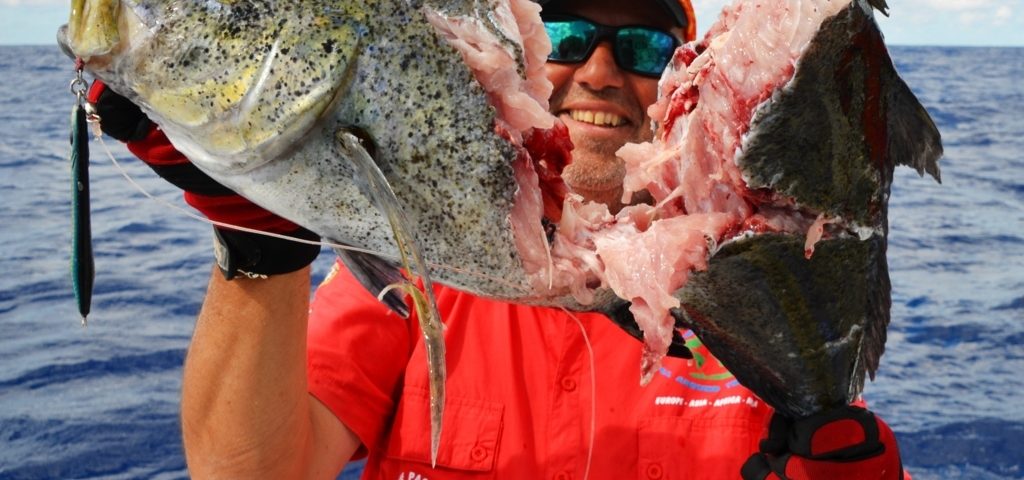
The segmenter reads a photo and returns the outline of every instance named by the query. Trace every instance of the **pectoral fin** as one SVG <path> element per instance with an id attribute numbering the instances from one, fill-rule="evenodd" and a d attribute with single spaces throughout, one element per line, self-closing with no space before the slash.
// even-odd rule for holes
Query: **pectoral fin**
<path id="1" fill-rule="evenodd" d="M 336 254 L 356 279 L 373 295 L 379 298 L 392 311 L 404 318 L 408 318 L 410 311 L 409 305 L 405 301 L 402 290 L 396 289 L 390 289 L 381 297 L 380 293 L 390 286 L 404 281 L 405 279 L 398 267 L 384 259 L 371 254 L 337 249 Z"/>
<path id="2" fill-rule="evenodd" d="M 401 264 L 407 273 L 418 277 L 422 282 L 422 290 L 409 280 L 403 279 L 393 284 L 396 290 L 403 290 L 412 296 L 420 325 L 426 352 L 430 385 L 431 455 L 431 466 L 436 466 L 438 456 L 445 399 L 446 364 L 443 326 L 438 312 L 431 279 L 419 245 L 413 234 L 415 230 L 405 215 L 402 205 L 382 170 L 373 157 L 374 143 L 368 134 L 360 129 L 354 127 L 339 130 L 336 135 L 338 146 L 344 157 L 351 161 L 362 183 L 361 187 L 375 206 L 388 220 L 401 257 Z"/>
<path id="3" fill-rule="evenodd" d="M 883 14 L 887 16 L 889 15 L 888 10 L 889 8 L 887 4 L 886 0 L 868 0 L 868 3 L 873 7 L 878 10 Z"/>
<path id="4" fill-rule="evenodd" d="M 889 105 L 890 113 L 888 121 L 888 149 L 895 164 L 910 166 L 923 176 L 925 172 L 941 183 L 941 179 L 938 159 L 943 155 L 943 150 L 940 133 L 931 116 L 903 80 L 894 75 L 891 79 L 893 84 L 889 91 Z"/>

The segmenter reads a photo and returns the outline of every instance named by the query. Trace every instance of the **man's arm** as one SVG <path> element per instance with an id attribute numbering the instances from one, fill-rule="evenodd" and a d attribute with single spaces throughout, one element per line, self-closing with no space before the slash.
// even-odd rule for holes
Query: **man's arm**
<path id="1" fill-rule="evenodd" d="M 307 267 L 296 272 L 259 279 L 238 278 L 227 282 L 216 268 L 211 277 L 205 302 L 198 320 L 185 365 L 182 406 L 182 425 L 187 459 L 191 475 L 198 478 L 334 478 L 360 445 L 360 440 L 324 406 L 307 392 L 306 357 L 306 332 L 309 303 L 310 271 Z"/>
<path id="2" fill-rule="evenodd" d="M 224 247 L 237 254 L 227 255 L 224 267 L 236 277 L 229 283 L 215 268 L 186 362 L 183 392 L 182 421 L 188 464 L 194 477 L 283 478 L 334 478 L 361 443 L 354 434 L 306 390 L 306 335 L 310 288 L 309 265 L 320 251 L 319 246 L 288 242 L 223 228 L 217 234 Z M 186 202 L 211 219 L 310 240 L 316 235 L 247 201 L 198 170 L 135 105 L 96 80 L 89 91 L 88 101 L 96 107 L 104 133 L 126 143 L 129 150 L 165 179 L 183 190 Z M 252 280 L 241 272 L 269 275 L 266 279 Z"/>

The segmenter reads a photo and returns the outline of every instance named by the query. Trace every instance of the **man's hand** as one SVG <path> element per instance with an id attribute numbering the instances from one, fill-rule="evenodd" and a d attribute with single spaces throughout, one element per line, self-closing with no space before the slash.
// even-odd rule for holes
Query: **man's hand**
<path id="1" fill-rule="evenodd" d="M 93 104 L 100 119 L 101 130 L 108 135 L 126 143 L 129 150 L 163 178 L 183 190 L 186 202 L 211 220 L 236 226 L 310 240 L 319 240 L 317 235 L 256 205 L 220 184 L 200 170 L 173 146 L 160 128 L 147 117 L 137 105 L 108 88 L 101 81 L 95 81 L 90 89 L 87 101 Z M 239 274 L 256 277 L 288 273 L 299 270 L 311 263 L 319 253 L 321 247 L 228 228 L 217 227 L 215 231 L 218 243 L 217 260 L 222 272 L 228 280 Z"/>
<path id="2" fill-rule="evenodd" d="M 88 94 L 88 102 L 94 106 L 96 113 L 101 119 L 101 130 L 110 137 L 126 143 L 143 140 L 149 132 L 153 124 L 140 108 L 124 97 L 109 89 L 100 80 L 93 82 Z"/>
<path id="3" fill-rule="evenodd" d="M 876 479 L 890 480 L 903 480 L 903 472 L 895 436 L 888 426 L 871 412 L 858 406 L 846 406 L 793 421 L 776 413 L 772 418 L 767 439 L 761 441 L 760 452 L 751 456 L 741 470 L 743 480 L 785 479 L 800 480 Z"/>

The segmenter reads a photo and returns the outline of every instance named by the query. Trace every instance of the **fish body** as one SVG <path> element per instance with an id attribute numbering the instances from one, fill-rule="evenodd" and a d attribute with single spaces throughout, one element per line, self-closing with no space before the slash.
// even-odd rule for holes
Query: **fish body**
<path id="1" fill-rule="evenodd" d="M 521 46 L 511 38 L 521 38 L 506 2 L 422 2 L 399 0 L 286 2 L 273 0 L 225 2 L 120 1 L 119 42 L 101 55 L 90 49 L 81 53 L 71 37 L 64 40 L 74 53 L 88 57 L 85 68 L 144 109 L 179 149 L 213 178 L 263 206 L 314 231 L 329 241 L 371 251 L 394 266 L 400 256 L 386 217 L 376 209 L 373 196 L 346 151 L 354 146 L 340 144 L 338 132 L 350 131 L 368 140 L 373 158 L 390 183 L 419 239 L 429 264 L 453 267 L 436 271 L 436 278 L 502 298 L 522 298 L 530 292 L 509 222 L 516 187 L 512 165 L 517 156 L 516 147 L 495 130 L 496 110 L 460 54 L 429 21 L 429 16 L 475 20 L 479 30 L 490 35 L 508 57 L 511 71 L 528 69 Z M 546 92 L 541 92 L 534 108 L 552 120 L 546 110 Z M 535 62 L 543 64 L 543 51 Z"/>
<path id="2" fill-rule="evenodd" d="M 616 213 L 567 191 L 557 178 L 559 158 L 571 157 L 563 129 L 546 110 L 551 89 L 541 71 L 549 48 L 536 5 L 526 0 L 208 1 L 124 0 L 118 3 L 117 42 L 81 41 L 64 34 L 65 49 L 87 58 L 86 68 L 144 109 L 199 168 L 256 203 L 329 239 L 362 250 L 338 252 L 363 283 L 381 291 L 400 258 L 396 237 L 415 239 L 433 279 L 489 298 L 604 312 L 645 339 L 642 378 L 650 378 L 661 356 L 676 346 L 679 326 L 691 327 L 740 380 L 784 413 L 797 416 L 853 400 L 881 355 L 890 302 L 885 256 L 886 209 L 893 168 L 901 163 L 938 176 L 939 135 L 927 114 L 896 74 L 872 15 L 878 1 L 738 0 L 700 42 L 681 46 L 661 82 L 655 141 L 624 147 L 626 208 Z M 371 158 L 390 187 L 389 199 L 373 193 L 355 158 Z M 381 204 L 398 205 L 406 218 L 399 236 Z M 655 201 L 636 204 L 629 195 L 644 191 Z"/>
<path id="3" fill-rule="evenodd" d="M 554 126 L 546 103 L 552 86 L 539 72 L 547 55 L 538 6 L 526 0 L 506 1 L 311 0 L 307 1 L 244 0 L 240 1 L 98 0 L 74 5 L 69 26 L 58 35 L 66 51 L 84 60 L 85 68 L 145 111 L 161 127 L 177 149 L 211 177 L 262 206 L 317 233 L 340 247 L 339 255 L 359 279 L 400 314 L 410 310 L 396 285 L 407 284 L 398 269 L 422 258 L 428 265 L 413 272 L 498 298 L 525 300 L 535 296 L 518 244 L 544 244 L 538 194 L 533 202 L 514 202 L 520 195 L 515 176 L 531 174 L 523 143 L 525 133 Z M 428 289 L 425 296 L 413 295 L 428 352 L 430 370 L 432 459 L 436 460 L 442 423 L 445 373 L 443 333 Z M 537 217 L 516 232 L 512 218 Z M 523 41 L 541 44 L 526 52 Z M 114 17 L 87 12 L 118 12 Z"/>
<path id="4" fill-rule="evenodd" d="M 908 165 L 939 180 L 940 135 L 931 118 L 896 73 L 867 2 L 739 1 L 728 7 L 706 37 L 689 51 L 678 51 L 675 63 L 662 79 L 663 130 L 656 141 L 660 150 L 673 150 L 698 165 L 702 156 L 712 157 L 709 178 L 741 177 L 741 182 L 717 181 L 690 183 L 689 190 L 711 192 L 683 200 L 689 216 L 730 214 L 744 216 L 742 233 L 716 245 L 705 270 L 694 271 L 684 286 L 672 295 L 680 304 L 672 310 L 675 327 L 690 327 L 740 381 L 786 416 L 801 417 L 851 402 L 861 393 L 866 375 L 873 376 L 883 352 L 891 301 L 886 255 L 887 205 L 895 165 Z M 770 22 L 749 13 L 759 10 L 775 12 Z M 734 196 L 747 198 L 738 208 L 729 203 Z M 733 106 L 733 109 L 704 108 L 701 104 Z"/>

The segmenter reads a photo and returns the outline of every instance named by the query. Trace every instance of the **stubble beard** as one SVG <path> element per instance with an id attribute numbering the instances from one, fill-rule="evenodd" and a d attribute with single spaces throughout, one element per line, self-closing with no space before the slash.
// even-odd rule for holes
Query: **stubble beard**
<path id="1" fill-rule="evenodd" d="M 574 138 L 573 160 L 564 170 L 562 175 L 570 189 L 589 200 L 606 204 L 613 214 L 622 207 L 622 186 L 626 171 L 624 162 L 616 156 L 616 152 L 627 143 L 638 143 L 649 141 L 654 135 L 649 129 L 638 128 L 624 140 L 610 139 Z"/>

